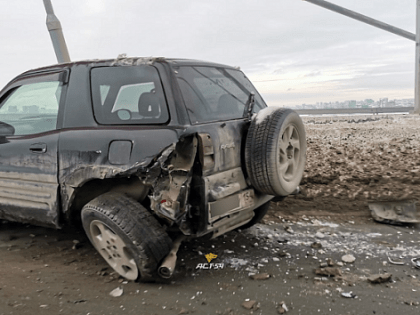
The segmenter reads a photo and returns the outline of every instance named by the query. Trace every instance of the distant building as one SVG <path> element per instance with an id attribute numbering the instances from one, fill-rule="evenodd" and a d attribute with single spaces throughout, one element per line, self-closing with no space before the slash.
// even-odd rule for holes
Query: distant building
<path id="1" fill-rule="evenodd" d="M 17 106 L 9 106 L 8 111 L 10 113 L 17 113 L 18 111 L 18 110 Z"/>
<path id="2" fill-rule="evenodd" d="M 23 112 L 25 113 L 29 113 L 33 114 L 34 113 L 38 113 L 39 111 L 39 107 L 36 105 L 31 105 L 29 106 L 23 106 Z"/>
<path id="3" fill-rule="evenodd" d="M 388 98 L 381 98 L 379 101 L 379 107 L 388 107 Z"/>

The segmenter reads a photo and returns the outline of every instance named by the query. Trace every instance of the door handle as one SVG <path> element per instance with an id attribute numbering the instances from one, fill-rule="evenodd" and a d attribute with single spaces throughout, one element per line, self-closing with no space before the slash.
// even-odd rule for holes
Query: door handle
<path id="1" fill-rule="evenodd" d="M 47 152 L 47 145 L 44 143 L 35 143 L 30 146 L 30 151 L 32 151 L 34 153 L 43 153 Z"/>

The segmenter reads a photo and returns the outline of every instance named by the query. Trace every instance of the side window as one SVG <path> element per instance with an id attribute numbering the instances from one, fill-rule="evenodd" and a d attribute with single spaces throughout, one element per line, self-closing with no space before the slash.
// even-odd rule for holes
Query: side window
<path id="1" fill-rule="evenodd" d="M 169 114 L 166 103 L 165 97 L 158 72 L 153 66 L 143 65 L 142 66 L 122 67 L 107 67 L 93 68 L 91 71 L 91 86 L 93 105 L 95 118 L 99 124 L 162 124 L 167 122 L 169 118 Z"/>
<path id="2" fill-rule="evenodd" d="M 198 123 L 243 118 L 244 110 L 251 92 L 255 93 L 255 98 L 254 113 L 267 106 L 251 83 L 241 71 L 216 67 L 196 66 L 182 66 L 178 68 L 177 78 L 192 124 Z"/>
<path id="3" fill-rule="evenodd" d="M 52 81 L 23 84 L 10 91 L 6 98 L 1 101 L 0 106 L 0 124 L 8 126 L 14 131 L 9 134 L 18 135 L 24 135 L 40 133 L 56 129 L 57 118 L 62 89 L 62 84 L 58 81 Z"/>
<path id="4" fill-rule="evenodd" d="M 189 106 L 187 109 L 192 123 L 197 123 L 203 121 L 204 117 L 208 117 L 209 113 L 207 110 L 203 100 L 201 100 L 198 94 L 190 85 L 187 81 L 182 78 L 178 78 L 178 83 L 185 101 L 188 104 L 194 104 L 194 107 Z"/>

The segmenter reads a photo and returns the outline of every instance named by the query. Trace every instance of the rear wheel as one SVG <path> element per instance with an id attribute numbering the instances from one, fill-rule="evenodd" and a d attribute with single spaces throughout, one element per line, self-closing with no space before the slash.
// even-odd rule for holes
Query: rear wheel
<path id="1" fill-rule="evenodd" d="M 144 281 L 151 281 L 156 275 L 156 271 L 160 262 L 170 251 L 172 242 L 167 234 L 150 212 L 135 200 L 123 194 L 114 192 L 110 192 L 102 195 L 89 202 L 82 210 L 82 221 L 85 232 L 93 245 L 109 265 L 119 274 L 123 277 L 129 280 L 135 280 L 139 278 Z"/>
<path id="2" fill-rule="evenodd" d="M 256 117 L 252 120 L 248 133 L 245 149 L 246 169 L 250 180 L 254 188 L 260 192 L 265 194 L 279 196 L 286 196 L 292 193 L 297 187 L 302 179 L 306 158 L 306 136 L 303 122 L 297 113 L 290 109 L 274 108 L 269 107 L 259 112 Z"/>

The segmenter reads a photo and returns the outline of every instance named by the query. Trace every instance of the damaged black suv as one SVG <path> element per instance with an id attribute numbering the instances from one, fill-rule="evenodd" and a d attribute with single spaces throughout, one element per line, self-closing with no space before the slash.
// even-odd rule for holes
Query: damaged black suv
<path id="1" fill-rule="evenodd" d="M 175 251 L 183 238 L 207 235 L 215 237 L 233 229 L 251 226 L 260 220 L 267 211 L 271 198 L 287 196 L 295 191 L 302 177 L 306 156 L 305 130 L 300 117 L 292 110 L 268 107 L 246 76 L 237 68 L 201 61 L 158 58 L 122 58 L 112 60 L 98 60 L 67 63 L 27 71 L 14 79 L 0 93 L 0 218 L 9 220 L 59 228 L 66 224 L 81 223 L 92 244 L 115 271 L 125 278 L 148 280 L 159 274 L 164 277 L 170 277 L 175 266 Z"/>

